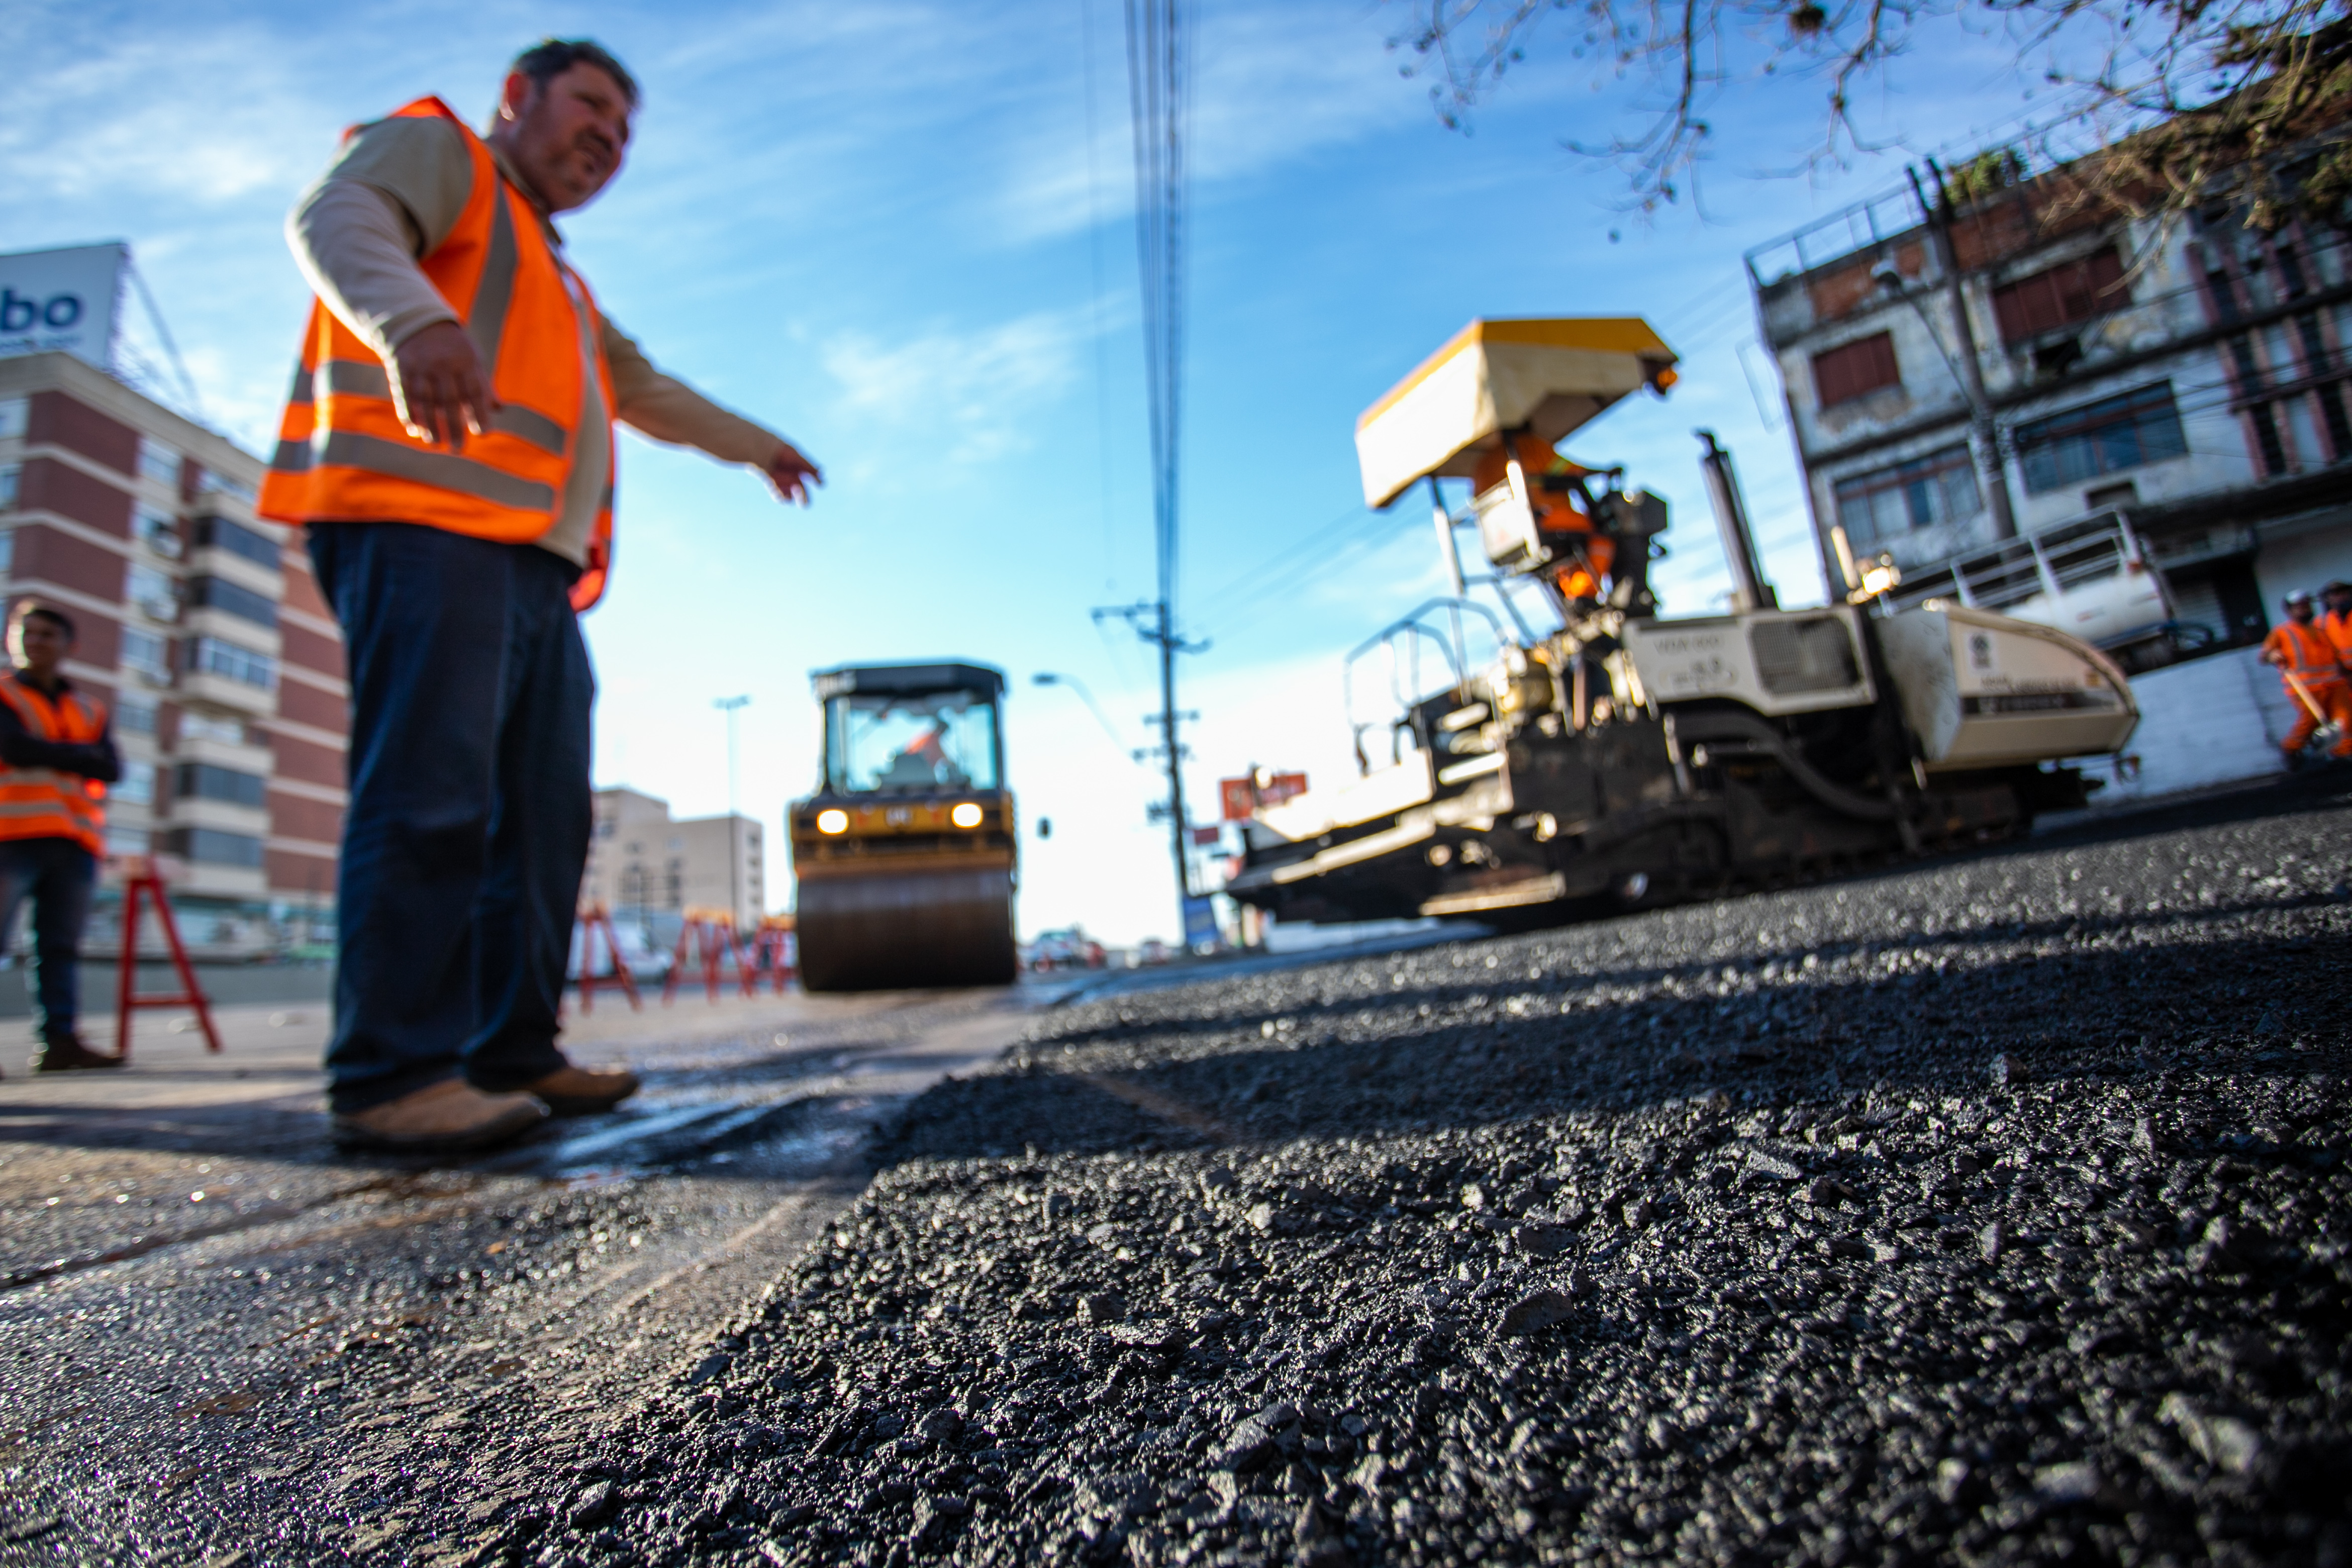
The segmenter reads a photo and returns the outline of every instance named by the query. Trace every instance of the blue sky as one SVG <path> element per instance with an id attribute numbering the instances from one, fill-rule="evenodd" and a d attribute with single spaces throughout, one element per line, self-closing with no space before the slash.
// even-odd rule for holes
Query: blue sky
<path id="1" fill-rule="evenodd" d="M 614 591 L 588 621 L 601 678 L 596 772 L 699 816 L 727 808 L 726 732 L 712 699 L 745 692 L 740 800 L 779 843 L 782 804 L 814 781 L 816 731 L 807 672 L 837 662 L 949 657 L 992 661 L 1011 673 L 1010 767 L 1027 817 L 1052 816 L 1055 837 L 1025 844 L 1024 930 L 1078 921 L 1117 941 L 1174 931 L 1166 839 L 1143 816 L 1159 786 L 1126 757 L 1158 703 L 1149 649 L 1087 613 L 1153 593 L 1121 15 L 1114 0 L 678 5 L 50 4 L 10 7 L 15 68 L 0 119 L 7 248 L 127 238 L 194 372 L 211 420 L 256 450 L 268 439 L 306 297 L 281 241 L 282 214 L 348 125 L 432 90 L 479 122 L 513 50 L 548 33 L 600 37 L 644 79 L 647 95 L 627 167 L 604 198 L 564 226 L 606 308 L 664 365 L 796 439 L 828 470 L 814 510 L 780 509 L 753 477 L 630 437 L 621 456 L 621 544 Z M 1663 586 L 1669 613 L 1702 614 L 1726 587 L 1689 431 L 1710 426 L 1734 451 L 1784 598 L 1821 594 L 1769 362 L 1756 347 L 1741 251 L 1897 181 L 1905 156 L 1969 144 L 2033 107 L 2000 40 L 1949 29 L 1901 63 L 1860 108 L 1888 150 L 1807 180 L 1748 177 L 1799 160 L 1818 131 L 1814 89 L 1738 89 L 1721 108 L 1703 220 L 1685 206 L 1645 222 L 1617 210 L 1621 188 L 1559 142 L 1605 133 L 1642 84 L 1594 84 L 1565 55 L 1538 52 L 1462 135 L 1444 130 L 1387 44 L 1408 8 L 1365 0 L 1218 3 L 1197 6 L 1181 623 L 1213 647 L 1184 661 L 1181 706 L 1202 710 L 1187 790 L 1209 810 L 1216 777 L 1258 762 L 1330 779 L 1351 765 L 1338 700 L 1339 654 L 1439 585 L 1425 510 L 1361 513 L 1350 438 L 1355 415 L 1473 316 L 1644 314 L 1685 358 L 1674 395 L 1622 406 L 1569 447 L 1585 462 L 1621 461 L 1675 505 Z M 1115 743 L 1070 692 L 1029 684 L 1047 668 L 1083 679 L 1120 731 Z"/>

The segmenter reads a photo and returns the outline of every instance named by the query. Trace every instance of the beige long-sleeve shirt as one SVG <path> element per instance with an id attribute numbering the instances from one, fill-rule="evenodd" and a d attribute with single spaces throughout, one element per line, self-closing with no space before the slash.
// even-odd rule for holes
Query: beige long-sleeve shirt
<path id="1" fill-rule="evenodd" d="M 417 265 L 452 231 L 472 194 L 473 163 L 458 129 L 439 118 L 409 117 L 374 122 L 350 138 L 324 174 L 298 202 L 288 219 L 289 244 L 320 300 L 388 363 L 396 347 L 420 329 L 458 317 Z M 785 444 L 781 436 L 712 402 L 654 365 L 636 342 L 604 317 L 602 345 L 611 374 L 614 408 L 605 410 L 583 315 L 584 405 L 576 426 L 573 470 L 553 527 L 538 542 L 575 563 L 584 563 L 595 511 L 613 468 L 606 427 L 608 414 L 653 439 L 696 447 L 722 461 L 765 468 Z M 501 158 L 499 170 L 528 196 L 531 190 Z M 542 211 L 542 230 L 560 251 L 562 237 Z"/>

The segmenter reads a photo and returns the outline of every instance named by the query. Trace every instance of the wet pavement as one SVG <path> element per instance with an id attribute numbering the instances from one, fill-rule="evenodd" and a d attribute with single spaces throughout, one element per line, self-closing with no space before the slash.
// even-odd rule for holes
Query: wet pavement
<path id="1" fill-rule="evenodd" d="M 429 1477 L 490 1438 L 521 1434 L 626 1403 L 747 1302 L 866 1179 L 861 1152 L 873 1131 L 942 1076 L 989 1062 L 1024 1030 L 1034 1010 L 1104 978 L 1082 976 L 992 992 L 677 1000 L 635 1014 L 608 994 L 566 1036 L 575 1060 L 633 1067 L 646 1088 L 618 1114 L 551 1124 L 527 1143 L 461 1164 L 341 1155 L 328 1144 L 316 1068 L 327 1016 L 318 1005 L 223 1009 L 224 1052 L 206 1054 L 190 1018 L 142 1013 L 127 1071 L 31 1077 L 24 1025 L 0 1026 L 0 1556 L 78 1561 L 158 1552 L 201 1562 L 242 1520 L 246 1487 L 276 1480 L 290 1501 L 345 1489 L 377 1467 Z M 395 1509 L 333 1540 L 361 1556 L 402 1521 Z M 111 1040 L 111 1020 L 91 1019 L 90 1037 Z"/>

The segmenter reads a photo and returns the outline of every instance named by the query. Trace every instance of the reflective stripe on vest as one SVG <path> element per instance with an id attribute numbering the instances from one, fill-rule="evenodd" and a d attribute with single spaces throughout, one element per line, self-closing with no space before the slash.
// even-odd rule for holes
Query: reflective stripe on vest
<path id="1" fill-rule="evenodd" d="M 278 521 L 403 521 L 504 542 L 537 542 L 554 526 L 577 447 L 573 428 L 584 406 L 581 311 L 584 309 L 607 412 L 614 405 L 597 308 L 583 281 L 556 254 L 528 200 L 500 175 L 487 145 L 436 97 L 397 110 L 394 118 L 442 118 L 457 128 L 471 159 L 474 177 L 467 205 L 448 235 L 419 264 L 476 345 L 499 406 L 485 430 L 456 451 L 415 438 L 399 417 L 386 365 L 365 342 L 315 299 L 257 512 Z M 610 565 L 612 521 L 609 488 L 594 521 L 586 570 L 572 593 L 574 608 L 585 609 L 600 596 Z"/>
<path id="2" fill-rule="evenodd" d="M 79 843 L 93 855 L 103 854 L 103 784 L 76 774 L 43 767 L 0 767 L 0 841 L 38 838 L 68 838 Z M 26 733 L 34 739 L 59 743 L 95 744 L 105 737 L 107 719 L 104 708 L 68 689 L 54 700 L 11 675 L 0 679 L 0 697 L 22 721 Z"/>
<path id="3" fill-rule="evenodd" d="M 2309 689 L 2339 680 L 2338 653 L 2330 638 L 2316 625 L 2305 626 L 2289 619 L 2274 626 L 2265 645 L 2284 653 L 2289 661 L 2284 668 Z"/>

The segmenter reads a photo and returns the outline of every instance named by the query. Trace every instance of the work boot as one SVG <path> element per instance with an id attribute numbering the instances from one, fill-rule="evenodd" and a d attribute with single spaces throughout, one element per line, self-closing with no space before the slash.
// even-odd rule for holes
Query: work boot
<path id="1" fill-rule="evenodd" d="M 569 1064 L 524 1087 L 524 1091 L 545 1102 L 552 1114 L 560 1118 L 590 1115 L 604 1112 L 639 1089 L 640 1080 L 633 1072 L 618 1068 L 583 1068 Z"/>
<path id="2" fill-rule="evenodd" d="M 120 1056 L 92 1050 L 82 1042 L 77 1034 L 66 1032 L 46 1037 L 30 1058 L 30 1066 L 36 1073 L 121 1068 L 126 1064 Z"/>
<path id="3" fill-rule="evenodd" d="M 334 1139 L 341 1148 L 405 1152 L 453 1152 L 483 1149 L 510 1142 L 538 1125 L 550 1114 L 547 1106 L 528 1093 L 488 1094 L 457 1079 L 448 1079 L 362 1111 L 333 1115 Z"/>

